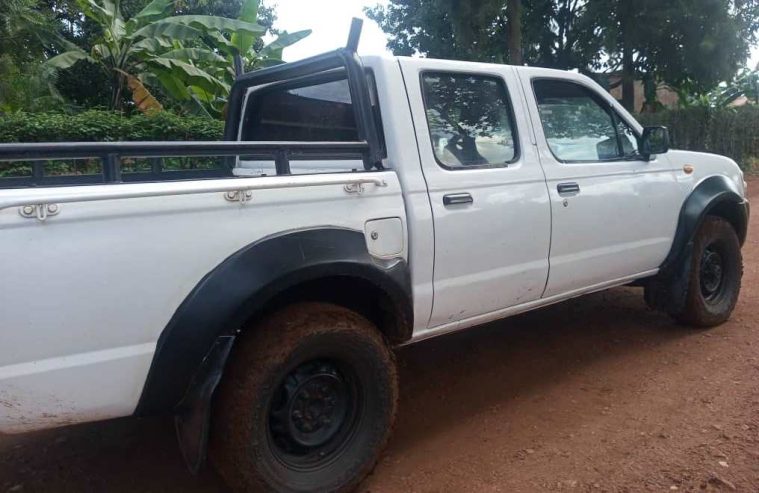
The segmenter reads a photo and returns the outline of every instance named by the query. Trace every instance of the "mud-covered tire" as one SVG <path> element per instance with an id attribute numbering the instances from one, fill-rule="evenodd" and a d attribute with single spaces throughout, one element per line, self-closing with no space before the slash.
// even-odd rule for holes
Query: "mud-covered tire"
<path id="1" fill-rule="evenodd" d="M 737 302 L 740 290 L 743 267 L 740 243 L 736 233 L 730 223 L 719 217 L 707 216 L 695 236 L 685 300 L 682 310 L 671 315 L 680 323 L 697 327 L 712 327 L 725 322 L 730 316 Z"/>
<path id="2" fill-rule="evenodd" d="M 394 356 L 375 326 L 357 313 L 335 305 L 320 303 L 302 303 L 283 309 L 248 329 L 237 343 L 214 401 L 210 442 L 210 459 L 233 491 L 317 492 L 350 491 L 372 470 L 391 432 L 397 408 L 398 388 Z"/>

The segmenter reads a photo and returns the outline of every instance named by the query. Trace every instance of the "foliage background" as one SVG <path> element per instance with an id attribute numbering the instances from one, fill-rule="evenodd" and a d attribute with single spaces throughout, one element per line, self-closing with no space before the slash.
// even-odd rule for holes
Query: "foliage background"
<path id="1" fill-rule="evenodd" d="M 224 121 L 202 117 L 179 116 L 169 112 L 162 112 L 151 115 L 137 114 L 127 117 L 115 112 L 100 110 L 91 110 L 72 115 L 59 113 L 15 113 L 0 117 L 0 142 L 62 142 L 155 141 L 194 141 L 222 140 Z"/>
<path id="2" fill-rule="evenodd" d="M 205 141 L 222 140 L 224 121 L 202 117 L 180 116 L 165 111 L 149 115 L 136 114 L 128 118 L 117 112 L 101 110 L 91 110 L 73 115 L 58 113 L 16 113 L 0 116 L 0 142 L 11 143 L 54 142 L 164 141 Z M 92 174 L 101 172 L 101 162 L 97 159 L 85 160 L 72 160 L 50 161 L 45 164 L 46 173 L 53 175 L 70 174 Z M 219 168 L 221 161 L 217 158 L 163 158 L 163 167 L 168 170 L 207 169 Z M 30 176 L 32 166 L 27 162 L 0 163 L 0 177 Z M 142 159 L 122 162 L 122 172 L 149 171 L 150 167 L 149 160 Z"/>
<path id="3" fill-rule="evenodd" d="M 672 148 L 715 153 L 731 157 L 745 170 L 759 170 L 759 106 L 749 105 L 743 107 L 720 109 L 701 107 L 684 108 L 684 109 L 636 115 L 642 125 L 663 125 L 669 128 Z"/>

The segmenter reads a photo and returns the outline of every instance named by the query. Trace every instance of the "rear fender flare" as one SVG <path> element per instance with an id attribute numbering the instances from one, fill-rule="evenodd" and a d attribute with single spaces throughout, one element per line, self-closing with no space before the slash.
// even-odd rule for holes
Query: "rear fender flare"
<path id="1" fill-rule="evenodd" d="M 160 336 L 148 376 L 135 415 L 175 414 L 180 448 L 190 468 L 195 472 L 204 462 L 212 397 L 235 341 L 248 322 L 264 309 L 279 294 L 285 294 L 291 288 L 322 279 L 349 279 L 371 285 L 374 292 L 381 293 L 383 305 L 389 305 L 395 325 L 389 338 L 393 342 L 402 342 L 411 337 L 413 314 L 409 268 L 403 259 L 380 260 L 369 255 L 363 231 L 326 227 L 284 233 L 264 239 L 249 245 L 230 256 L 202 279 L 180 305 Z"/>

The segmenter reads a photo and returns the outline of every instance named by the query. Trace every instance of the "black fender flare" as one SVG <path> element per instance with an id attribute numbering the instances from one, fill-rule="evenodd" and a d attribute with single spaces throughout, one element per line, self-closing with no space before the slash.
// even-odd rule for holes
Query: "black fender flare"
<path id="1" fill-rule="evenodd" d="M 226 361 L 237 335 L 252 318 L 280 293 L 306 282 L 335 277 L 353 278 L 367 282 L 385 294 L 397 316 L 403 339 L 410 337 L 413 317 L 410 275 L 406 262 L 401 259 L 381 260 L 369 255 L 363 232 L 331 227 L 286 232 L 259 240 L 235 252 L 204 277 L 183 301 L 161 334 L 135 416 L 176 413 L 180 445 L 190 467 L 196 470 L 203 462 L 212 394 L 221 378 Z"/>
<path id="2" fill-rule="evenodd" d="M 673 313 L 679 312 L 684 305 L 688 281 L 690 274 L 691 258 L 695 236 L 707 215 L 717 215 L 729 221 L 735 230 L 741 246 L 746 240 L 749 216 L 749 203 L 741 194 L 734 182 L 724 175 L 715 175 L 707 178 L 697 185 L 685 200 L 682 206 L 672 246 L 666 258 L 660 267 L 659 274 L 652 279 L 646 294 L 646 300 L 650 306 Z"/>
<path id="3" fill-rule="evenodd" d="M 665 272 L 677 265 L 692 243 L 699 228 L 707 215 L 717 212 L 731 223 L 735 229 L 741 245 L 744 243 L 747 233 L 749 213 L 748 203 L 741 195 L 735 184 L 730 179 L 723 175 L 715 175 L 707 178 L 697 185 L 684 202 L 680 213 L 676 231 L 671 249 L 660 270 Z"/>

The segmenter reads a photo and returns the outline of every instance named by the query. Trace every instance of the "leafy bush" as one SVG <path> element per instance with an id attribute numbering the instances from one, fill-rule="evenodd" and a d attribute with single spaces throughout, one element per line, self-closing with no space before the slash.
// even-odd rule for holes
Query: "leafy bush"
<path id="1" fill-rule="evenodd" d="M 759 107 L 746 105 L 738 108 L 715 109 L 703 107 L 696 107 L 651 114 L 637 115 L 642 125 L 663 125 L 669 128 L 673 148 L 716 153 L 731 157 L 745 170 L 751 170 L 759 159 Z"/>
<path id="2" fill-rule="evenodd" d="M 148 116 L 140 114 L 128 117 L 109 111 L 91 110 L 75 115 L 56 113 L 17 113 L 0 116 L 0 143 L 56 142 L 163 141 L 209 141 L 222 139 L 224 122 L 207 118 L 178 116 L 167 111 Z M 100 173 L 101 166 L 100 159 L 83 160 L 63 160 L 45 162 L 45 175 L 87 175 Z M 177 158 L 163 158 L 163 168 L 169 170 L 198 169 L 214 169 L 220 166 L 221 158 Z M 0 163 L 0 177 L 27 177 L 32 175 L 32 164 L 24 162 Z M 121 163 L 123 172 L 151 171 L 150 159 L 126 159 Z"/>
<path id="3" fill-rule="evenodd" d="M 135 115 L 127 118 L 118 113 L 107 111 L 91 110 L 74 115 L 51 113 L 18 113 L 0 116 L 0 142 L 72 142 L 80 141 L 97 142 L 120 141 L 198 141 L 221 140 L 223 135 L 224 122 L 207 118 L 179 116 L 168 112 L 161 112 L 150 116 L 144 115 Z"/>

